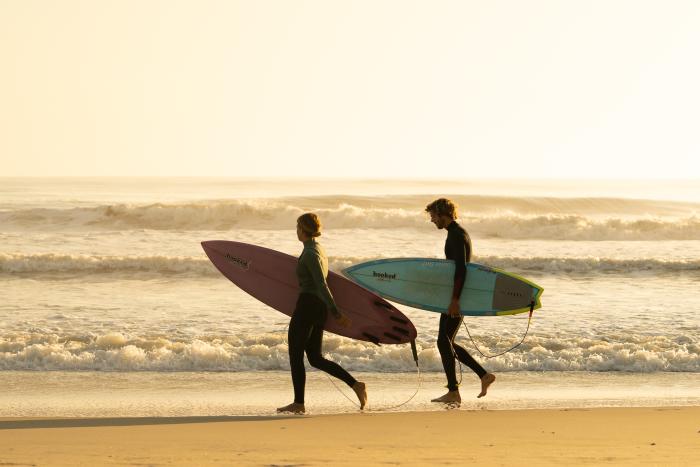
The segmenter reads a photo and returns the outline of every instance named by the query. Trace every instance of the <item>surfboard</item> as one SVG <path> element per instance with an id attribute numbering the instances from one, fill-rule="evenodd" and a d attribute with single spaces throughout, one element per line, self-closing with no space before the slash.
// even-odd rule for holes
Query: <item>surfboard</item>
<path id="1" fill-rule="evenodd" d="M 343 274 L 365 288 L 391 301 L 416 308 L 442 313 L 446 313 L 451 299 L 455 266 L 454 261 L 428 258 L 389 258 L 357 264 L 343 270 Z M 543 292 L 543 288 L 522 277 L 496 268 L 474 263 L 467 263 L 467 276 L 460 298 L 461 314 L 471 316 L 489 316 L 508 315 L 527 312 L 541 307 L 540 298 Z"/>
<path id="2" fill-rule="evenodd" d="M 223 275 L 240 288 L 263 303 L 289 316 L 293 314 L 299 290 L 296 272 L 297 258 L 275 250 L 241 242 L 218 240 L 200 242 L 202 247 L 213 264 Z M 400 344 L 411 342 L 416 338 L 417 332 L 411 321 L 399 310 L 389 302 L 340 275 L 329 271 L 327 282 L 337 306 L 352 322 L 349 327 L 341 327 L 330 314 L 326 321 L 324 329 L 335 334 L 351 338 L 375 343 Z"/>

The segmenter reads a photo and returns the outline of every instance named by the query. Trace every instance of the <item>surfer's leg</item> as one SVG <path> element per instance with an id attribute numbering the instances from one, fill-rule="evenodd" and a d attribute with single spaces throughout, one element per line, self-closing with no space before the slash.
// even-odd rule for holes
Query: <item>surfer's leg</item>
<path id="1" fill-rule="evenodd" d="M 322 346 L 323 324 L 316 324 L 313 329 L 306 348 L 307 357 L 311 365 L 343 381 L 354 390 L 360 403 L 360 410 L 365 407 L 367 400 L 366 384 L 358 381 L 343 368 L 338 364 L 323 357 L 321 351 Z"/>
<path id="2" fill-rule="evenodd" d="M 305 319 L 303 311 L 301 307 L 297 306 L 290 322 L 288 333 L 288 347 L 294 392 L 294 402 L 286 406 L 278 408 L 276 412 L 285 413 L 287 412 L 300 414 L 305 412 L 304 402 L 305 382 L 305 371 L 303 359 L 304 349 L 304 344 L 308 335 L 308 330 L 309 326 Z M 297 305 L 301 304 L 298 301 Z"/>
<path id="3" fill-rule="evenodd" d="M 455 366 L 455 358 L 452 347 L 452 340 L 456 331 L 456 328 L 459 324 L 460 318 L 451 318 L 445 314 L 441 314 L 438 337 L 437 343 L 443 366 L 444 371 L 447 378 L 448 386 L 448 391 L 457 391 L 458 389 Z M 455 327 L 452 321 L 458 321 Z"/>
<path id="4" fill-rule="evenodd" d="M 488 372 L 462 347 L 457 344 L 455 344 L 453 340 L 453 347 L 459 361 L 465 364 L 475 373 L 480 377 L 478 378 L 483 378 Z"/>
<path id="5" fill-rule="evenodd" d="M 318 323 L 313 326 L 306 348 L 306 352 L 309 362 L 312 366 L 329 374 L 345 382 L 347 385 L 352 387 L 357 381 L 344 369 L 338 364 L 330 360 L 325 359 L 322 355 L 321 348 L 322 350 L 323 325 Z"/>
<path id="6" fill-rule="evenodd" d="M 455 359 L 451 344 L 451 338 L 453 335 L 448 333 L 448 323 L 451 318 L 447 314 L 442 314 L 440 318 L 440 323 L 437 343 L 446 376 L 448 383 L 448 392 L 442 396 L 431 400 L 433 402 L 443 403 L 453 405 L 459 405 L 461 401 L 461 397 L 458 388 L 455 370 Z"/>
<path id="7" fill-rule="evenodd" d="M 452 346 L 459 361 L 467 365 L 480 379 L 482 388 L 480 394 L 476 397 L 480 398 L 486 395 L 488 388 L 496 379 L 495 375 L 486 371 L 464 348 L 454 343 L 455 337 L 463 318 L 459 317 L 453 332 L 452 329 L 453 322 L 448 324 L 448 332 L 451 336 Z"/>
<path id="8" fill-rule="evenodd" d="M 305 370 L 303 358 L 305 346 L 313 323 L 309 316 L 308 310 L 303 309 L 307 305 L 306 301 L 300 298 L 291 319 L 288 331 L 288 347 L 294 392 L 294 402 L 300 404 L 304 404 L 305 382 Z"/>

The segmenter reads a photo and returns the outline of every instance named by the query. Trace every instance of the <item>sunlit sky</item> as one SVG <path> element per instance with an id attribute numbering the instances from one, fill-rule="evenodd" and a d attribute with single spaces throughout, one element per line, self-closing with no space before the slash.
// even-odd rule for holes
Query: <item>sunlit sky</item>
<path id="1" fill-rule="evenodd" d="M 303 1 L 1 0 L 0 5 L 0 176 L 141 176 L 208 175 L 241 177 L 490 178 L 700 178 L 700 1 L 434 1 Z"/>

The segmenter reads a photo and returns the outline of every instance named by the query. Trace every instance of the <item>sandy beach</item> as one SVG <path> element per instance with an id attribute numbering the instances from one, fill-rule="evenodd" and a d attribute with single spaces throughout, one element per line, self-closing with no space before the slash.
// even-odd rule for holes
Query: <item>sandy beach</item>
<path id="1" fill-rule="evenodd" d="M 289 417 L 216 417 L 49 419 L 3 419 L 0 423 L 0 465 L 374 465 L 385 464 L 408 465 L 478 464 L 489 465 L 700 465 L 700 407 L 678 408 L 620 408 L 506 411 L 454 411 L 419 413 L 379 413 Z"/>

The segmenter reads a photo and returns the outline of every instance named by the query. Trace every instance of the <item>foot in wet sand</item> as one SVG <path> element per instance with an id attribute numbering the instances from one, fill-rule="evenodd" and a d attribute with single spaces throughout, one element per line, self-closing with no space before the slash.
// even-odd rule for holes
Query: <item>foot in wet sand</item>
<path id="1" fill-rule="evenodd" d="M 476 397 L 480 398 L 485 396 L 490 385 L 496 380 L 496 376 L 494 374 L 488 373 L 482 377 L 481 380 L 481 393 Z"/>
<path id="2" fill-rule="evenodd" d="M 360 409 L 363 410 L 367 402 L 368 397 L 367 396 L 366 387 L 365 383 L 361 382 L 356 382 L 352 387 L 356 394 L 360 403 Z"/>
<path id="3" fill-rule="evenodd" d="M 438 398 L 430 400 L 432 402 L 442 403 L 449 404 L 461 404 L 461 396 L 458 390 L 453 391 L 449 391 L 444 395 Z"/>
<path id="4" fill-rule="evenodd" d="M 305 413 L 305 408 L 304 404 L 296 403 L 295 402 L 283 407 L 277 408 L 277 412 L 280 413 L 288 413 L 301 414 Z"/>

